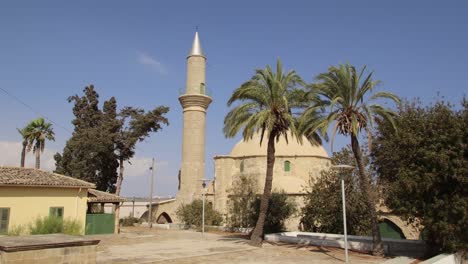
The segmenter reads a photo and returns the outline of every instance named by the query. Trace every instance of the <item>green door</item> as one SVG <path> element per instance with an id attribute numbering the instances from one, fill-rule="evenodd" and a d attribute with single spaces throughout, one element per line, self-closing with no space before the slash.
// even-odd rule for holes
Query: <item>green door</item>
<path id="1" fill-rule="evenodd" d="M 114 214 L 87 214 L 86 217 L 86 227 L 85 234 L 110 234 L 114 233 Z"/>

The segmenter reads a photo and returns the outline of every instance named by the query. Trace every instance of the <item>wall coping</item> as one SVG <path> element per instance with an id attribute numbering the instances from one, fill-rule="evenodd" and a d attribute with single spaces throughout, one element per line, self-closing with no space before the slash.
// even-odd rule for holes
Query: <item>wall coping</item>
<path id="1" fill-rule="evenodd" d="M 0 237 L 0 251 L 7 252 L 13 252 L 35 250 L 54 248 L 71 247 L 96 245 L 101 241 L 96 239 L 90 239 L 83 236 L 76 236 L 61 234 L 50 234 L 46 235 L 40 235 L 18 236 L 12 236 Z"/>

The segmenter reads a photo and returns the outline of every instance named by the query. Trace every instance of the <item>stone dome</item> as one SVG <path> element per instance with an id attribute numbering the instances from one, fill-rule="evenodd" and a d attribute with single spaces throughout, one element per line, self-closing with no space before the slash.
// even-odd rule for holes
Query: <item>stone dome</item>
<path id="1" fill-rule="evenodd" d="M 304 136 L 303 139 L 302 145 L 298 142 L 296 138 L 292 138 L 291 134 L 288 132 L 288 144 L 284 138 L 285 137 L 280 137 L 280 139 L 275 145 L 275 156 L 316 156 L 328 158 L 328 154 L 322 145 L 312 145 Z M 234 157 L 251 156 L 266 156 L 267 152 L 267 143 L 268 139 L 265 135 L 261 147 L 260 144 L 260 133 L 259 133 L 255 135 L 254 134 L 253 138 L 246 141 L 242 140 L 237 143 L 231 151 L 230 156 Z"/>

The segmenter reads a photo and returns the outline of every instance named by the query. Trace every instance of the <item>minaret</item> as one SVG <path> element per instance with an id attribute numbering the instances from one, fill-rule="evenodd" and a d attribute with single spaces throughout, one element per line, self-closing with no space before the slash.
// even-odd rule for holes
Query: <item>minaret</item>
<path id="1" fill-rule="evenodd" d="M 177 200 L 183 203 L 188 203 L 197 198 L 201 199 L 202 182 L 200 180 L 205 178 L 205 140 L 206 118 L 206 111 L 209 105 L 212 101 L 211 97 L 207 95 L 205 82 L 206 66 L 206 58 L 202 50 L 198 34 L 196 31 L 191 50 L 187 58 L 187 76 L 185 93 L 179 96 L 179 100 L 183 109 L 183 127 L 182 150 L 182 160 L 180 176 L 180 188 L 177 194 Z"/>

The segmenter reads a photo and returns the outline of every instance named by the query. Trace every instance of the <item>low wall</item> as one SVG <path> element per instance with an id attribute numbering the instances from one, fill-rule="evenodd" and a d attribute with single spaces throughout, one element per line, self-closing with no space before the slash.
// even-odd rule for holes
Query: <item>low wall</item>
<path id="1" fill-rule="evenodd" d="M 460 254 L 440 254 L 421 263 L 424 264 L 459 264 L 466 263 L 467 259 L 463 256 Z"/>
<path id="2" fill-rule="evenodd" d="M 44 264 L 55 263 L 59 264 L 63 263 L 76 264 L 74 263 L 91 264 L 96 264 L 96 247 L 100 240 L 94 240 L 79 236 L 72 236 L 60 234 L 54 234 L 50 235 L 40 235 L 9 237 L 0 237 L 0 264 L 14 264 L 27 263 Z"/>
<path id="3" fill-rule="evenodd" d="M 344 235 L 319 233 L 299 232 L 286 232 L 282 233 L 270 234 L 265 236 L 265 240 L 271 242 L 279 242 L 299 244 L 307 244 L 311 245 L 344 248 Z M 424 256 L 426 252 L 426 245 L 424 241 L 416 240 L 394 239 L 383 238 L 384 250 L 387 255 L 399 256 L 420 257 Z M 371 252 L 372 248 L 372 237 L 356 236 L 348 235 L 348 248 L 351 250 L 366 252 Z"/>
<path id="4" fill-rule="evenodd" d="M 170 230 L 168 229 L 179 230 L 193 229 L 198 230 L 202 228 L 200 227 L 196 227 L 195 225 L 191 226 L 189 226 L 182 224 L 176 224 L 172 223 L 168 224 L 158 224 L 154 223 L 153 222 L 152 227 L 160 229 L 165 229 Z M 226 232 L 247 233 L 251 232 L 252 228 L 236 228 L 223 226 L 219 226 L 205 225 L 205 230 L 217 230 Z M 149 225 L 145 222 L 141 224 L 139 225 L 141 226 L 147 226 Z"/>

